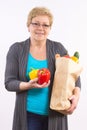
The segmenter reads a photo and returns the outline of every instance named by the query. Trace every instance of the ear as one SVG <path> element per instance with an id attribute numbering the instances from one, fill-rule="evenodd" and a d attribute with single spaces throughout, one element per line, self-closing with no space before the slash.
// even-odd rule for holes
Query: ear
<path id="1" fill-rule="evenodd" d="M 28 32 L 30 32 L 30 28 L 28 26 Z"/>

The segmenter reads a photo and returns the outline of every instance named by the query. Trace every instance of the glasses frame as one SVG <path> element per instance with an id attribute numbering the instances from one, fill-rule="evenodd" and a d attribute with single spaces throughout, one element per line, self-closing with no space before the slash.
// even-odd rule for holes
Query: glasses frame
<path id="1" fill-rule="evenodd" d="M 38 22 L 32 22 L 30 23 L 34 26 L 32 27 L 38 28 L 42 26 L 44 29 L 48 29 L 50 26 L 51 25 L 37 23 Z"/>

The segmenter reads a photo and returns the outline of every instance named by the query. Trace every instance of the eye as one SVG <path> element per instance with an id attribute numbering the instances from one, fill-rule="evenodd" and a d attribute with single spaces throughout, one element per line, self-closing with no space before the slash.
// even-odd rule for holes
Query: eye
<path id="1" fill-rule="evenodd" d="M 34 25 L 39 26 L 41 24 L 37 23 L 31 23 Z"/>
<path id="2" fill-rule="evenodd" d="M 49 25 L 43 24 L 45 25 L 42 26 L 47 27 L 51 26 Z"/>
<path id="3" fill-rule="evenodd" d="M 38 23 L 30 23 L 34 26 L 40 26 L 40 24 Z"/>

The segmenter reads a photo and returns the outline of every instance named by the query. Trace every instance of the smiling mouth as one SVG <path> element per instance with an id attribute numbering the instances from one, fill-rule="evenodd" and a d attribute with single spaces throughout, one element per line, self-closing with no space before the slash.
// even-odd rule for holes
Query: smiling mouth
<path id="1" fill-rule="evenodd" d="M 44 35 L 44 33 L 34 33 L 37 35 Z"/>

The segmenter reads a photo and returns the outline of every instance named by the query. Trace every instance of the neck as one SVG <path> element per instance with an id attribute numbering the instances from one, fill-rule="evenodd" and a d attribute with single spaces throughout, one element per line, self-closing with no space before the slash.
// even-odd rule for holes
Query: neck
<path id="1" fill-rule="evenodd" d="M 35 40 L 31 39 L 31 46 L 34 47 L 35 47 L 35 46 L 40 48 L 45 46 L 46 44 L 46 40 L 40 41 Z"/>

